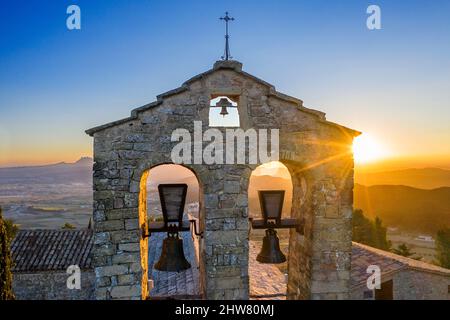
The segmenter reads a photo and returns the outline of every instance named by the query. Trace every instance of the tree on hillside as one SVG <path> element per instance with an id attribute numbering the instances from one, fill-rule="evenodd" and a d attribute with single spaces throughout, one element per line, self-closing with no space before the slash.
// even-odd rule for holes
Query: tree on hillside
<path id="1" fill-rule="evenodd" d="M 3 219 L 2 213 L 0 207 L 0 300 L 11 300 L 15 298 L 12 289 L 12 272 L 11 274 L 12 262 L 10 249 L 10 245 L 12 240 L 9 235 L 5 221 Z"/>
<path id="2" fill-rule="evenodd" d="M 365 244 L 373 244 L 373 237 L 371 223 L 369 219 L 365 217 L 362 210 L 356 209 L 353 213 L 352 221 L 353 241 Z"/>
<path id="3" fill-rule="evenodd" d="M 391 245 L 387 239 L 387 228 L 383 226 L 382 220 L 378 217 L 376 217 L 374 223 L 374 229 L 375 235 L 376 247 L 385 250 L 389 250 Z"/>
<path id="4" fill-rule="evenodd" d="M 450 228 L 446 228 L 446 229 L 439 230 L 437 233 L 436 242 L 436 251 L 437 261 L 439 265 L 445 268 L 449 268 L 450 270 Z"/>
<path id="5" fill-rule="evenodd" d="M 393 248 L 392 251 L 393 253 L 406 257 L 410 257 L 416 253 L 412 252 L 410 248 L 404 243 L 402 244 L 397 246 L 397 248 Z"/>
<path id="6" fill-rule="evenodd" d="M 353 213 L 352 223 L 353 241 L 371 246 L 377 248 L 385 250 L 389 250 L 390 246 L 390 243 L 387 239 L 386 233 L 386 229 L 383 225 L 381 219 L 377 218 L 373 221 L 367 218 L 364 214 L 362 210 L 356 209 Z"/>
<path id="7" fill-rule="evenodd" d="M 9 219 L 3 219 L 8 237 L 11 241 L 14 239 L 19 229 L 17 225 L 13 223 L 13 221 Z"/>

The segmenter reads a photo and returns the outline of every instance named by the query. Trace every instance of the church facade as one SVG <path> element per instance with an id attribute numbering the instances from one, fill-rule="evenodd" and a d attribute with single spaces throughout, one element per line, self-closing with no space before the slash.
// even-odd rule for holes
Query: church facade
<path id="1" fill-rule="evenodd" d="M 178 88 L 158 96 L 155 102 L 133 110 L 130 117 L 87 130 L 94 140 L 94 166 L 93 170 L 94 206 L 93 210 L 94 238 L 92 262 L 95 273 L 95 299 L 148 299 L 148 239 L 143 236 L 147 227 L 146 182 L 150 169 L 161 164 L 174 163 L 171 154 L 176 142 L 171 139 L 172 133 L 181 127 L 194 135 L 194 122 L 201 121 L 203 132 L 209 128 L 210 101 L 218 97 L 226 97 L 236 102 L 239 115 L 239 125 L 242 130 L 279 129 L 279 159 L 288 169 L 291 176 L 293 188 L 292 218 L 304 222 L 302 230 L 291 229 L 289 241 L 287 299 L 348 299 L 350 295 L 351 241 L 351 220 L 353 208 L 353 157 L 351 149 L 353 139 L 359 132 L 328 121 L 323 112 L 306 108 L 301 100 L 278 92 L 274 86 L 243 71 L 240 61 L 222 60 L 215 63 L 212 69 L 190 79 Z M 204 299 L 249 299 L 249 217 L 247 195 L 250 175 L 258 164 L 206 164 L 205 163 L 182 164 L 195 174 L 200 184 L 200 202 L 199 227 L 203 235 L 199 242 L 200 280 Z M 254 151 L 245 145 L 247 156 Z M 223 131 L 227 128 L 216 128 Z"/>

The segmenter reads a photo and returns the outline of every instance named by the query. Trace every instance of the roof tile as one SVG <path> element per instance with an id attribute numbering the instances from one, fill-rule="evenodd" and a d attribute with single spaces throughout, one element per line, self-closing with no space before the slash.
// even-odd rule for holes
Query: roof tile
<path id="1" fill-rule="evenodd" d="M 20 230 L 11 245 L 12 256 L 14 263 L 13 272 L 48 271 L 66 270 L 69 265 L 77 265 L 82 269 L 88 269 L 92 268 L 90 255 L 93 245 L 93 235 L 92 230 L 85 229 L 83 230 Z"/>

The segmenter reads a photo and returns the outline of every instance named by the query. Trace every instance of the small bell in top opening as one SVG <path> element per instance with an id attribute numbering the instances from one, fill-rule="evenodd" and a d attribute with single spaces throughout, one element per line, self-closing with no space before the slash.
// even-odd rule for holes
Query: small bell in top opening
<path id="1" fill-rule="evenodd" d="M 227 98 L 222 98 L 217 102 L 216 107 L 220 107 L 221 109 L 220 115 L 224 116 L 223 117 L 229 114 L 227 110 L 228 107 L 233 107 L 231 103 L 229 102 Z"/>

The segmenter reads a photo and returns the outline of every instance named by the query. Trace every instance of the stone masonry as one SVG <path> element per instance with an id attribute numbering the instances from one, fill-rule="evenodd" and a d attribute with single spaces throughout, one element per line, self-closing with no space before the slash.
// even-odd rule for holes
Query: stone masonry
<path id="1" fill-rule="evenodd" d="M 305 220 L 304 235 L 292 229 L 290 238 L 289 269 L 287 299 L 344 299 L 349 297 L 350 260 L 351 256 L 351 227 L 353 176 L 353 160 L 350 147 L 357 132 L 326 120 L 324 113 L 304 107 L 301 100 L 277 92 L 274 86 L 242 71 L 242 64 L 236 61 L 217 61 L 211 70 L 191 78 L 178 88 L 158 96 L 155 102 L 133 110 L 130 117 L 88 130 L 88 134 L 94 137 L 94 253 L 93 260 L 96 278 L 95 294 L 97 299 L 144 299 L 148 296 L 147 283 L 147 252 L 148 240 L 142 240 L 141 230 L 146 227 L 146 180 L 149 169 L 160 164 L 171 163 L 171 150 L 177 142 L 170 142 L 174 129 L 183 128 L 193 133 L 194 121 L 202 121 L 204 130 L 208 129 L 209 103 L 214 97 L 227 96 L 237 99 L 241 129 L 280 129 L 280 160 L 290 171 L 293 184 L 293 198 L 292 217 Z M 205 236 L 200 243 L 200 281 L 205 299 L 249 299 L 249 279 L 248 274 L 249 252 L 248 234 L 249 229 L 247 193 L 250 175 L 257 165 L 213 165 L 185 164 L 198 178 L 200 189 L 200 226 Z"/>
<path id="2" fill-rule="evenodd" d="M 381 272 L 381 283 L 392 281 L 392 296 L 393 300 L 450 300 L 450 270 L 421 261 L 401 256 L 365 245 L 353 242 L 352 255 L 351 286 L 350 298 L 356 300 L 374 300 L 376 297 L 374 290 L 368 290 L 367 285 L 367 280 L 370 275 L 366 270 L 371 265 L 379 265 Z"/>

